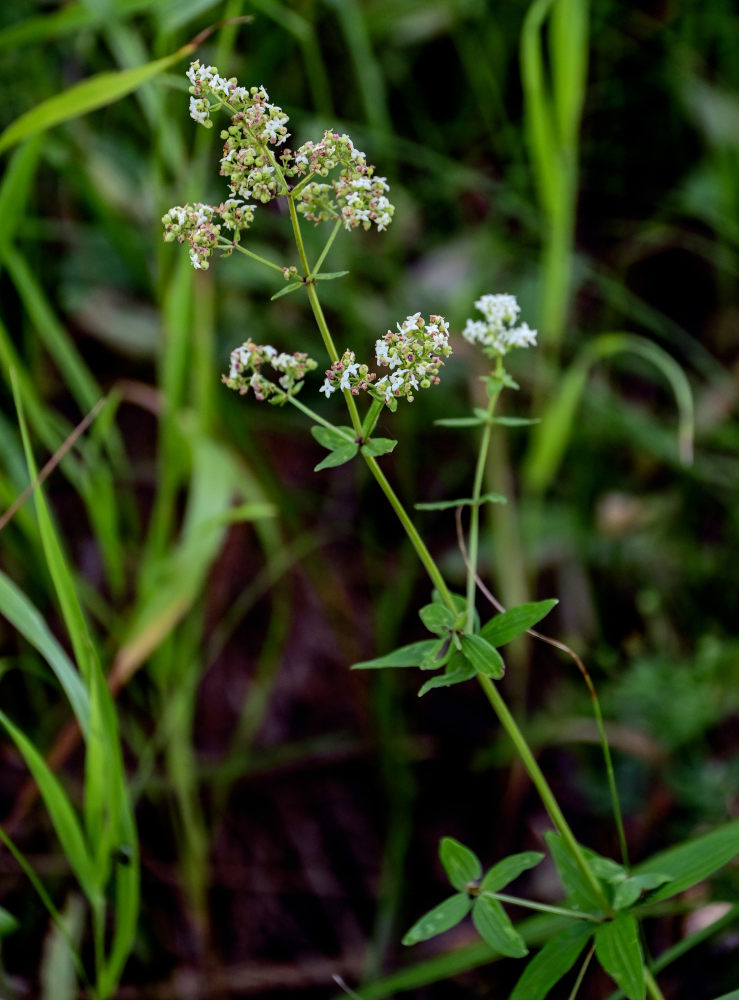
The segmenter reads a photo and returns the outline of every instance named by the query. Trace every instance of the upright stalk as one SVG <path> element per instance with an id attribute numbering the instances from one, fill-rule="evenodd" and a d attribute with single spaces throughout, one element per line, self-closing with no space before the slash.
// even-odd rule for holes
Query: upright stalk
<path id="1" fill-rule="evenodd" d="M 468 546 L 467 586 L 466 590 L 467 608 L 467 616 L 466 627 L 467 631 L 472 631 L 474 620 L 476 585 L 475 578 L 477 566 L 479 545 L 479 509 L 487 457 L 492 430 L 492 417 L 503 385 L 502 381 L 496 380 L 493 385 L 487 410 L 488 419 L 485 425 L 478 455 L 473 487 Z M 500 372 L 502 365 L 499 357 L 497 371 Z"/>

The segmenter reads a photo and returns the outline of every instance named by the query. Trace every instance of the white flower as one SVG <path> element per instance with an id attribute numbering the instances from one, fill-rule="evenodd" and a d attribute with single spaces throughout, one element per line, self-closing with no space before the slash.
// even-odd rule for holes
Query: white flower
<path id="1" fill-rule="evenodd" d="M 339 389 L 345 390 L 350 388 L 350 380 L 351 376 L 355 375 L 359 368 L 359 363 L 354 363 L 349 365 L 345 368 L 340 380 Z"/>
<path id="2" fill-rule="evenodd" d="M 322 386 L 319 390 L 319 392 L 324 393 L 327 399 L 329 398 L 332 393 L 336 390 L 336 386 L 331 383 L 327 377 Z"/>

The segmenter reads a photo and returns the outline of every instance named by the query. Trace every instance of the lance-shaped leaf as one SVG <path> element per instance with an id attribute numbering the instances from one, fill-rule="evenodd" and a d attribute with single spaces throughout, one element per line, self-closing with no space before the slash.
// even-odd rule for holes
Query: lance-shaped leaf
<path id="1" fill-rule="evenodd" d="M 545 834 L 545 839 L 552 855 L 555 865 L 569 902 L 574 907 L 590 912 L 600 913 L 602 909 L 602 902 L 595 890 L 572 857 L 570 852 L 563 843 L 559 834 L 551 831 Z M 588 852 L 583 849 L 583 853 L 587 859 Z"/>
<path id="2" fill-rule="evenodd" d="M 461 891 L 467 891 L 469 885 L 476 882 L 482 876 L 482 866 L 476 855 L 468 848 L 452 837 L 445 837 L 440 841 L 439 856 L 442 864 L 452 886 Z"/>
<path id="3" fill-rule="evenodd" d="M 440 934 L 453 927 L 466 917 L 472 907 L 472 901 L 466 893 L 458 893 L 447 899 L 420 918 L 409 930 L 402 939 L 403 945 L 412 945 Z"/>
<path id="4" fill-rule="evenodd" d="M 298 282 L 294 282 L 284 287 L 270 297 L 270 301 L 274 301 L 303 287 L 303 283 L 299 281 Z"/>
<path id="5" fill-rule="evenodd" d="M 354 458 L 357 454 L 360 446 L 355 442 L 348 442 L 331 451 L 319 464 L 315 466 L 314 471 L 320 471 L 327 468 L 337 467 L 344 464 Z"/>
<path id="6" fill-rule="evenodd" d="M 496 951 L 503 955 L 516 958 L 527 954 L 528 950 L 523 939 L 516 931 L 498 900 L 481 894 L 474 902 L 472 913 L 473 922 L 476 928 L 487 944 Z"/>
<path id="7" fill-rule="evenodd" d="M 450 427 L 454 428 L 475 427 L 480 426 L 487 422 L 487 420 L 476 417 L 467 417 L 445 418 L 434 420 L 434 424 L 438 426 Z"/>
<path id="8" fill-rule="evenodd" d="M 739 855 L 739 820 L 735 820 L 704 835 L 660 853 L 635 867 L 635 875 L 647 872 L 660 872 L 672 877 L 672 881 L 658 889 L 650 896 L 649 903 L 669 898 L 700 882 Z"/>
<path id="9" fill-rule="evenodd" d="M 322 272 L 316 275 L 311 275 L 309 279 L 316 280 L 333 280 L 344 276 L 350 273 L 347 269 L 335 272 Z"/>
<path id="10" fill-rule="evenodd" d="M 311 433 L 315 440 L 324 447 L 329 450 L 334 450 L 349 443 L 355 442 L 355 434 L 352 428 L 348 427 L 334 427 L 315 424 L 311 428 Z"/>
<path id="11" fill-rule="evenodd" d="M 385 438 L 375 438 L 368 441 L 361 447 L 362 453 L 370 457 L 378 457 L 392 452 L 397 444 L 396 440 Z"/>
<path id="12" fill-rule="evenodd" d="M 615 890 L 613 904 L 616 910 L 626 909 L 634 904 L 643 893 L 651 891 L 671 881 L 672 877 L 663 873 L 653 872 L 649 872 L 629 877 L 618 884 Z"/>
<path id="13" fill-rule="evenodd" d="M 495 647 L 504 645 L 525 632 L 549 613 L 554 606 L 558 603 L 557 599 L 549 599 L 545 601 L 525 603 L 500 614 L 488 621 L 480 630 L 480 635 Z"/>
<path id="14" fill-rule="evenodd" d="M 414 505 L 415 509 L 422 510 L 444 510 L 464 506 L 471 506 L 476 505 L 474 498 L 459 499 L 424 503 L 418 503 Z M 507 499 L 504 495 L 496 493 L 487 493 L 482 495 L 477 502 L 478 506 L 487 503 L 507 503 Z"/>
<path id="15" fill-rule="evenodd" d="M 598 926 L 595 933 L 595 950 L 596 956 L 603 969 L 610 975 L 630 1000 L 645 1000 L 646 989 L 643 958 L 636 919 L 631 913 L 621 912 L 612 920 Z"/>
<path id="16" fill-rule="evenodd" d="M 419 611 L 419 616 L 427 629 L 432 632 L 439 634 L 453 628 L 456 622 L 456 617 L 452 611 L 444 605 L 436 603 L 432 603 L 423 607 Z"/>
<path id="17" fill-rule="evenodd" d="M 461 636 L 462 652 L 466 659 L 475 669 L 479 673 L 497 680 L 503 676 L 505 668 L 502 658 L 495 648 L 480 635 L 469 634 Z"/>
<path id="18" fill-rule="evenodd" d="M 553 986 L 569 971 L 577 960 L 593 933 L 593 925 L 581 921 L 573 924 L 549 940 L 527 965 L 508 1000 L 544 1000 Z"/>
<path id="19" fill-rule="evenodd" d="M 522 852 L 505 858 L 492 867 L 485 875 L 480 887 L 482 891 L 497 892 L 516 879 L 522 872 L 538 865 L 545 856 L 539 852 Z"/>
<path id="20" fill-rule="evenodd" d="M 422 660 L 440 645 L 436 640 L 429 640 L 409 644 L 399 648 L 390 653 L 368 661 L 364 661 L 354 664 L 351 669 L 371 669 L 416 667 L 420 666 Z"/>
<path id="21" fill-rule="evenodd" d="M 477 675 L 475 668 L 465 659 L 461 653 L 456 652 L 450 660 L 444 673 L 436 676 L 426 682 L 419 690 L 418 698 L 435 688 L 443 688 L 468 681 Z"/>

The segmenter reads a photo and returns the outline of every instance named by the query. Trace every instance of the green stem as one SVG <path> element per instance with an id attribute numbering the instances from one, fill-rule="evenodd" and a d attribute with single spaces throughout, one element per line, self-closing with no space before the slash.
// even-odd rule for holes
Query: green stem
<path id="1" fill-rule="evenodd" d="M 307 281 L 306 286 L 311 307 L 325 347 L 332 362 L 339 361 L 339 356 L 329 330 L 319 301 L 314 282 Z M 287 199 L 293 233 L 300 260 L 304 278 L 308 278 L 311 273 L 303 241 L 296 209 L 292 196 L 288 195 Z M 347 388 L 343 393 L 350 415 L 353 426 L 359 438 L 362 432 L 362 424 L 353 395 Z"/>
<path id="2" fill-rule="evenodd" d="M 290 191 L 292 197 L 298 196 L 302 191 L 304 187 L 308 184 L 315 175 L 314 171 L 310 172 L 304 177 L 293 187 L 291 193 Z"/>
<path id="3" fill-rule="evenodd" d="M 591 947 L 582 964 L 575 982 L 569 997 L 569 1000 L 575 1000 L 583 981 L 589 965 L 595 952 L 595 948 Z"/>
<path id="4" fill-rule="evenodd" d="M 237 243 L 221 239 L 218 246 L 226 246 L 248 256 L 260 263 L 270 268 L 283 274 L 282 267 L 272 262 L 249 250 Z"/>
<path id="5" fill-rule="evenodd" d="M 649 969 L 645 967 L 645 979 L 647 991 L 652 1000 L 665 1000 L 664 996 L 652 974 Z"/>
<path id="6" fill-rule="evenodd" d="M 475 579 L 477 567 L 479 543 L 479 509 L 488 451 L 493 424 L 489 420 L 485 426 L 480 445 L 475 473 L 470 511 L 470 521 L 468 547 L 467 586 L 466 590 L 467 606 L 467 616 L 466 627 L 467 631 L 473 631 L 476 585 Z M 487 417 L 492 418 L 497 401 L 503 386 L 502 382 L 497 382 L 490 398 L 487 410 Z M 498 362 L 498 370 L 502 365 L 499 357 Z"/>
<path id="7" fill-rule="evenodd" d="M 592 688 L 592 705 L 600 738 L 606 771 L 613 814 L 616 825 L 620 852 L 624 866 L 629 868 L 630 864 L 627 843 L 611 754 L 598 698 Z"/>
<path id="8" fill-rule="evenodd" d="M 374 458 L 366 455 L 362 455 L 365 461 L 402 524 L 410 541 L 430 578 L 445 603 L 451 610 L 456 611 L 455 606 L 450 593 L 441 573 L 401 502 Z"/>
<path id="9" fill-rule="evenodd" d="M 606 912 L 610 912 L 610 905 L 602 887 L 588 865 L 582 850 L 563 815 L 555 798 L 524 737 L 504 701 L 497 688 L 488 677 L 478 674 L 478 680 L 505 730 L 510 738 L 536 789 L 554 826 L 560 835 L 575 862 Z"/>
<path id="10" fill-rule="evenodd" d="M 337 220 L 331 233 L 319 257 L 312 270 L 312 276 L 314 277 L 319 273 L 323 263 L 341 227 L 341 220 Z"/>
<path id="11" fill-rule="evenodd" d="M 484 891 L 479 895 L 489 896 L 501 902 L 507 903 L 531 909 L 568 917 L 573 919 L 590 921 L 596 923 L 602 923 L 598 917 L 586 912 L 573 910 L 561 907 L 540 903 L 501 893 Z"/>

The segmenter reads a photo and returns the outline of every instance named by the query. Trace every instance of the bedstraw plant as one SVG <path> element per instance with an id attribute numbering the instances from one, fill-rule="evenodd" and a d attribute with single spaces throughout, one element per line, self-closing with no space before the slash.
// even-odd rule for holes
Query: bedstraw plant
<path id="1" fill-rule="evenodd" d="M 470 849 L 448 836 L 440 844 L 440 859 L 454 893 L 412 925 L 402 941 L 410 946 L 448 930 L 470 915 L 479 934 L 497 954 L 519 960 L 528 956 L 528 945 L 504 908 L 511 904 L 550 915 L 549 940 L 524 967 L 510 1000 L 538 1000 L 579 963 L 574 997 L 593 957 L 630 1000 L 663 997 L 639 924 L 660 904 L 711 874 L 736 854 L 737 824 L 731 824 L 634 867 L 630 864 L 607 741 L 595 692 L 585 670 L 599 727 L 621 856 L 618 861 L 598 855 L 577 840 L 500 689 L 506 665 L 500 649 L 541 621 L 557 602 L 553 599 L 521 604 L 482 620 L 477 610 L 480 512 L 485 503 L 505 503 L 504 496 L 485 492 L 485 472 L 493 428 L 533 422 L 500 414 L 497 409 L 504 392 L 518 389 L 505 364 L 510 351 L 536 347 L 537 333 L 521 320 L 518 301 L 509 294 L 483 294 L 475 303 L 478 315 L 468 320 L 460 336 L 480 349 L 490 365 L 484 382 L 488 404 L 468 415 L 439 421 L 447 426 L 478 429 L 480 442 L 470 497 L 421 506 L 466 510 L 468 521 L 464 551 L 467 584 L 463 594 L 453 593 L 377 459 L 396 449 L 397 440 L 374 436 L 380 417 L 437 386 L 457 336 L 442 315 L 413 313 L 374 340 L 374 354 L 338 347 L 320 304 L 319 285 L 347 273 L 323 268 L 340 228 L 384 231 L 394 220 L 388 180 L 378 174 L 349 136 L 329 130 L 293 150 L 289 145 L 288 118 L 261 86 L 247 88 L 196 61 L 189 67 L 191 118 L 209 128 L 219 112 L 226 115 L 220 171 L 228 183 L 229 197 L 218 205 L 196 203 L 173 207 L 163 216 L 164 240 L 185 244 L 194 268 L 207 269 L 214 258 L 238 253 L 273 271 L 281 283 L 273 298 L 296 292 L 306 293 L 326 356 L 323 364 L 307 354 L 248 340 L 233 350 L 223 381 L 228 388 L 272 405 L 296 407 L 310 422 L 312 435 L 328 453 L 315 469 L 321 472 L 361 458 L 400 521 L 431 583 L 431 599 L 418 613 L 429 637 L 353 666 L 357 669 L 418 668 L 421 672 L 420 694 L 469 682 L 477 683 L 507 734 L 542 801 L 553 827 L 544 838 L 563 887 L 563 901 L 557 906 L 507 893 L 508 886 L 545 856 L 529 850 L 499 860 L 486 870 Z M 286 203 L 297 259 L 279 264 L 249 249 L 247 231 L 258 222 L 260 207 L 278 198 Z M 301 228 L 304 221 L 329 227 L 324 247 L 313 262 L 308 259 Z M 349 422 L 327 419 L 305 399 L 318 391 L 332 404 L 342 395 Z M 325 373 L 320 388 L 311 382 L 319 368 Z"/>

